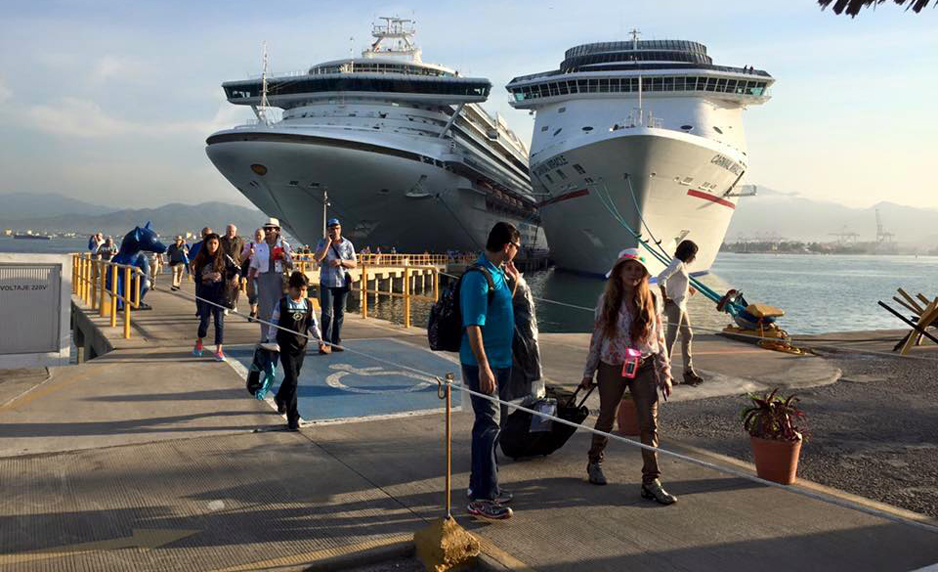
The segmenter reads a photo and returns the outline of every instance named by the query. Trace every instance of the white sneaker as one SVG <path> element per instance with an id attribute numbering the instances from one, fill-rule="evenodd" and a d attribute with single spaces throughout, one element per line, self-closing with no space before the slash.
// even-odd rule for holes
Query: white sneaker
<path id="1" fill-rule="evenodd" d="M 228 309 L 224 309 L 223 312 L 225 316 L 228 316 L 229 315 L 229 311 Z"/>

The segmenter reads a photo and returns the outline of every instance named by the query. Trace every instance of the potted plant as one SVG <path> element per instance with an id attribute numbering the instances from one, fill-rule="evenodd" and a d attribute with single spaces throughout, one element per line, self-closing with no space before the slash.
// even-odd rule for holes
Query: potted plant
<path id="1" fill-rule="evenodd" d="M 617 414 L 617 420 L 619 431 L 622 435 L 634 436 L 639 435 L 640 431 L 637 416 L 637 411 L 633 400 L 631 396 L 630 392 L 626 391 L 623 395 L 618 407 Z"/>
<path id="2" fill-rule="evenodd" d="M 745 428 L 749 433 L 758 476 L 767 480 L 787 485 L 795 482 L 801 445 L 806 438 L 805 415 L 797 406 L 799 399 L 793 395 L 786 397 L 778 396 L 777 389 L 763 395 L 748 394 L 751 404 L 740 413 Z"/>

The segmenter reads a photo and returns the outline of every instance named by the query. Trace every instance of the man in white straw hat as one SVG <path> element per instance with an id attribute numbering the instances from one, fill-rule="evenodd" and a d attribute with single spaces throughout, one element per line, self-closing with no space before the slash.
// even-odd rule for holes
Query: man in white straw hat
<path id="1" fill-rule="evenodd" d="M 284 269 L 293 269 L 292 250 L 287 242 L 280 237 L 280 224 L 278 219 L 271 217 L 263 226 L 265 240 L 255 245 L 255 251 L 251 261 L 249 269 L 250 279 L 256 279 L 258 300 L 258 318 L 263 321 L 261 325 L 261 341 L 266 341 L 270 333 L 270 326 L 263 322 L 270 322 L 274 307 L 283 295 L 283 283 Z"/>

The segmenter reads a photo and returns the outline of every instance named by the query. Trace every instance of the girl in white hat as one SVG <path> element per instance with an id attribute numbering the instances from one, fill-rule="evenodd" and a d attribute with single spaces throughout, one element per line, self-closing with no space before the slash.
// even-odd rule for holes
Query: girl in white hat
<path id="1" fill-rule="evenodd" d="M 641 443 L 657 447 L 657 408 L 659 387 L 666 400 L 671 393 L 672 380 L 663 324 L 657 302 L 649 287 L 649 271 L 637 248 L 622 250 L 612 269 L 604 292 L 598 300 L 589 352 L 581 387 L 590 388 L 595 374 L 600 396 L 600 413 L 595 426 L 598 431 L 608 432 L 612 430 L 618 406 L 627 387 L 630 392 L 638 415 Z M 659 479 L 660 473 L 656 452 L 642 449 L 643 460 L 641 497 L 672 505 L 678 499 L 663 489 Z M 590 483 L 604 486 L 607 482 L 601 467 L 608 438 L 594 433 L 587 470 Z"/>

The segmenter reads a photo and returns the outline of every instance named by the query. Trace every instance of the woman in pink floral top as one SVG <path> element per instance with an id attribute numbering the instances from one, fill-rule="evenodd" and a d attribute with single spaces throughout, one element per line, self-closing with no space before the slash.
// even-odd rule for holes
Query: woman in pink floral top
<path id="1" fill-rule="evenodd" d="M 657 448 L 657 408 L 659 387 L 666 400 L 671 393 L 672 379 L 660 306 L 648 287 L 649 271 L 637 248 L 622 250 L 610 274 L 605 290 L 598 302 L 588 356 L 581 387 L 591 387 L 595 375 L 600 395 L 600 413 L 594 428 L 606 433 L 612 430 L 618 406 L 627 387 L 630 392 L 638 414 L 641 443 Z M 656 451 L 642 449 L 643 462 L 641 496 L 665 504 L 673 504 L 677 499 L 662 488 Z M 590 482 L 599 486 L 608 483 L 600 467 L 609 438 L 594 433 L 587 470 Z M 624 376 L 623 365 L 630 351 L 640 354 L 637 370 L 633 378 Z"/>

